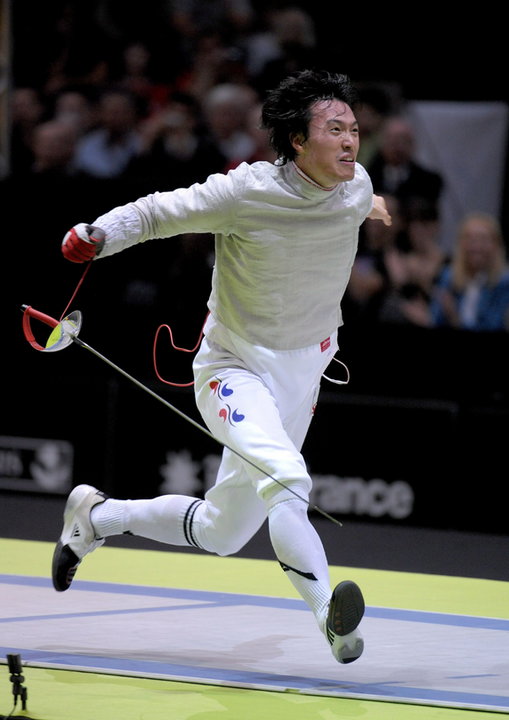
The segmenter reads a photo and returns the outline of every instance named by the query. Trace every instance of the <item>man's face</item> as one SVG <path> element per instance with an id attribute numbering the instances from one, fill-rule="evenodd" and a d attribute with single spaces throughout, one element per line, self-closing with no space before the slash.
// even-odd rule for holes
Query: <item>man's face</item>
<path id="1" fill-rule="evenodd" d="M 331 187 L 341 182 L 353 179 L 355 171 L 355 162 L 359 148 L 359 130 L 357 121 L 353 112 L 347 104 L 338 100 L 323 100 L 317 102 L 312 108 L 312 115 L 308 130 L 308 137 L 305 141 L 300 137 L 293 138 L 293 145 L 297 151 L 296 164 L 302 171 L 318 184 L 324 187 Z"/>
<path id="2" fill-rule="evenodd" d="M 498 245 L 497 240 L 493 231 L 482 219 L 475 218 L 471 218 L 465 224 L 461 232 L 459 240 L 463 250 L 467 267 L 472 274 L 480 272 L 488 272 L 494 264 L 498 251 Z"/>
<path id="3" fill-rule="evenodd" d="M 381 146 L 382 155 L 387 163 L 394 166 L 407 164 L 411 159 L 414 147 L 414 141 L 411 127 L 403 119 L 395 118 L 386 123 L 382 133 Z"/>

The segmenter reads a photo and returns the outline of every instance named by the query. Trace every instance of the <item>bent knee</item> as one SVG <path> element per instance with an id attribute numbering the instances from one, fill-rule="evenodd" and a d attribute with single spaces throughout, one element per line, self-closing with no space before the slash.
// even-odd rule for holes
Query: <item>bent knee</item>
<path id="1" fill-rule="evenodd" d="M 273 482 L 265 486 L 259 490 L 259 495 L 264 502 L 268 510 L 277 504 L 288 500 L 297 499 L 301 500 L 304 504 L 309 504 L 309 495 L 311 488 L 311 478 L 308 482 L 306 479 L 290 480 L 286 480 L 281 484 Z"/>

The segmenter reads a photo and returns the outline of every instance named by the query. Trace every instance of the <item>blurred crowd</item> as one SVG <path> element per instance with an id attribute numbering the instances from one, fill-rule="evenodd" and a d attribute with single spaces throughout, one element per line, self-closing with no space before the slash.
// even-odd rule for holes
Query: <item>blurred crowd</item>
<path id="1" fill-rule="evenodd" d="M 252 0 L 170 0 L 148 3 L 142 16 L 139 5 L 97 0 L 86 3 L 68 2 L 38 3 L 30 20 L 13 8 L 14 51 L 11 114 L 11 151 L 8 177 L 1 183 L 8 199 L 25 197 L 57 253 L 56 240 L 75 222 L 89 221 L 112 206 L 155 191 L 164 191 L 202 181 L 212 172 L 224 172 L 242 162 L 276 159 L 258 122 L 265 91 L 292 71 L 329 64 L 310 8 L 307 3 L 259 2 Z M 472 210 L 459 225 L 452 251 L 445 251 L 439 240 L 440 202 L 444 188 L 443 177 L 416 161 L 414 130 L 405 111 L 405 99 L 396 83 L 363 78 L 358 82 L 362 103 L 358 113 L 361 141 L 359 160 L 370 173 L 376 193 L 384 195 L 393 215 L 392 228 L 367 220 L 361 229 L 360 243 L 344 305 L 344 316 L 360 323 L 410 324 L 422 327 L 450 327 L 481 331 L 509 331 L 509 276 L 504 239 L 498 219 Z M 170 301 L 178 307 L 181 287 L 194 286 L 199 312 L 203 312 L 213 260 L 213 246 L 208 239 L 187 237 L 174 240 L 164 272 L 139 267 L 139 274 L 122 285 L 122 301 L 134 308 Z"/>

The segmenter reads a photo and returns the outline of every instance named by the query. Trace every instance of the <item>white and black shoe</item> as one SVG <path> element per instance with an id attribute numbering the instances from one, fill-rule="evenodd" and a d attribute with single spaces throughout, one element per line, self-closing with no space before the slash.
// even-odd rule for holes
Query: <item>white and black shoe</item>
<path id="1" fill-rule="evenodd" d="M 68 497 L 64 511 L 64 522 L 63 529 L 54 551 L 52 565 L 52 578 L 54 589 L 60 592 L 67 590 L 71 584 L 78 566 L 85 555 L 104 544 L 104 539 L 97 537 L 90 519 L 90 511 L 95 505 L 104 502 L 108 496 L 89 485 L 82 484 L 74 488 Z"/>
<path id="2" fill-rule="evenodd" d="M 358 626 L 364 614 L 365 608 L 364 598 L 359 587 L 353 581 L 343 581 L 334 588 L 331 598 L 326 623 L 326 636 L 331 646 L 332 652 L 337 661 L 344 664 L 353 662 L 361 656 L 364 648 L 364 643 Z"/>

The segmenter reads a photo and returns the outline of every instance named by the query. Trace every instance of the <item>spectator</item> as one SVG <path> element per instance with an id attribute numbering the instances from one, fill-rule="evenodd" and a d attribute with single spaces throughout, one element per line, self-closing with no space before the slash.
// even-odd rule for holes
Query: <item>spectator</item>
<path id="1" fill-rule="evenodd" d="M 387 194 L 385 200 L 387 208 L 392 218 L 392 224 L 387 226 L 372 220 L 368 218 L 362 227 L 359 239 L 359 248 L 353 264 L 350 278 L 343 304 L 343 310 L 344 314 L 362 322 L 379 322 L 380 307 L 391 285 L 391 278 L 389 269 L 391 256 L 399 251 L 402 236 L 405 227 L 397 199 Z"/>
<path id="2" fill-rule="evenodd" d="M 141 146 L 141 139 L 138 127 L 139 116 L 135 97 L 128 91 L 122 89 L 108 88 L 99 99 L 98 112 L 98 127 L 85 134 L 78 143 L 75 160 L 77 169 L 92 177 L 101 178 L 112 178 L 119 177 L 126 169 L 131 159 L 139 153 Z"/>
<path id="3" fill-rule="evenodd" d="M 212 88 L 205 96 L 203 102 L 203 113 L 206 126 L 221 153 L 225 156 L 227 164 L 233 162 L 238 163 L 251 157 L 255 150 L 255 142 L 247 130 L 248 114 L 259 101 L 255 92 L 249 85 L 238 85 L 230 83 L 223 83 Z"/>
<path id="4" fill-rule="evenodd" d="M 28 87 L 13 88 L 11 102 L 10 173 L 14 175 L 22 174 L 30 170 L 34 160 L 33 149 L 33 136 L 35 129 L 45 116 L 46 112 L 46 106 L 40 92 L 36 89 Z"/>
<path id="5" fill-rule="evenodd" d="M 47 64 L 45 81 L 42 87 L 45 93 L 49 95 L 57 93 L 70 85 L 79 85 L 94 88 L 109 82 L 110 62 L 109 53 L 110 47 L 103 32 L 97 23 L 90 3 L 62 2 L 47 5 L 60 5 L 60 12 L 54 9 L 51 11 L 58 13 L 54 26 L 43 35 L 43 42 L 51 46 L 51 61 Z M 39 57 L 39 53 L 35 52 L 33 57 Z"/>
<path id="6" fill-rule="evenodd" d="M 439 174 L 421 166 L 415 159 L 415 136 L 411 124 L 400 114 L 386 119 L 381 130 L 380 143 L 378 151 L 366 168 L 370 174 L 375 192 L 395 195 L 404 206 L 416 199 L 422 199 L 434 204 L 438 207 L 443 185 L 443 180 Z"/>
<path id="7" fill-rule="evenodd" d="M 193 47 L 197 36 L 205 32 L 220 30 L 226 40 L 235 42 L 250 29 L 254 14 L 252 3 L 248 0 L 208 0 L 205 8 L 202 0 L 168 0 L 168 6 L 172 25 L 182 39 L 182 43 L 189 48 Z"/>
<path id="8" fill-rule="evenodd" d="M 56 95 L 53 115 L 54 119 L 72 124 L 78 134 L 78 138 L 90 131 L 95 127 L 96 120 L 95 109 L 95 104 L 92 98 L 92 93 L 78 88 L 69 87 L 63 89 Z"/>
<path id="9" fill-rule="evenodd" d="M 227 43 L 219 30 L 211 30 L 196 37 L 192 57 L 176 77 L 175 84 L 176 89 L 192 95 L 201 102 L 215 86 L 225 84 L 248 85 L 248 73 L 246 63 L 245 53 L 241 47 Z"/>
<path id="10" fill-rule="evenodd" d="M 389 115 L 395 101 L 391 97 L 388 90 L 381 85 L 372 83 L 361 86 L 359 90 L 361 99 L 361 103 L 357 115 L 361 140 L 361 145 L 358 157 L 358 161 L 367 168 L 379 150 L 381 133 L 385 121 Z"/>
<path id="11" fill-rule="evenodd" d="M 248 132 L 253 139 L 254 143 L 254 151 L 248 159 L 249 162 L 253 162 L 263 160 L 275 162 L 277 158 L 276 154 L 271 144 L 268 132 L 266 128 L 262 127 L 261 115 L 262 107 L 262 102 L 255 104 L 248 112 L 247 117 L 246 128 Z"/>
<path id="12" fill-rule="evenodd" d="M 245 158 L 245 161 L 251 163 L 261 160 L 272 162 L 276 161 L 277 157 L 270 143 L 270 139 L 267 130 L 261 126 L 261 116 L 262 102 L 256 104 L 248 111 L 246 121 L 246 129 L 253 141 L 254 145 L 253 151 L 249 157 Z M 227 171 L 240 163 L 234 160 L 227 164 L 226 169 Z"/>
<path id="13" fill-rule="evenodd" d="M 155 60 L 147 44 L 139 41 L 135 41 L 127 44 L 122 53 L 118 85 L 132 93 L 142 103 L 146 116 L 157 112 L 163 108 L 169 99 L 171 88 L 169 83 L 157 81 L 154 76 L 154 68 Z"/>
<path id="14" fill-rule="evenodd" d="M 50 120 L 40 124 L 35 128 L 33 138 L 33 147 L 34 161 L 31 168 L 31 172 L 38 175 L 67 177 L 75 175 L 76 171 L 73 160 L 77 141 L 77 132 L 74 126 L 66 121 L 58 120 Z"/>
<path id="15" fill-rule="evenodd" d="M 205 180 L 210 173 L 223 171 L 226 161 L 225 157 L 202 129 L 202 121 L 198 105 L 191 96 L 175 92 L 163 110 L 150 117 L 140 127 L 142 138 L 142 150 L 130 163 L 126 173 L 127 178 L 137 183 L 137 193 L 142 194 L 153 191 L 154 187 L 163 187 L 167 190 Z"/>
<path id="16" fill-rule="evenodd" d="M 445 254 L 438 241 L 439 217 L 434 203 L 414 198 L 407 208 L 404 217 L 405 232 L 402 237 L 405 241 L 387 255 L 386 260 L 390 283 L 379 310 L 379 320 L 383 322 L 400 323 L 428 326 L 430 321 L 430 304 L 433 288 L 446 259 Z"/>
<path id="17" fill-rule="evenodd" d="M 58 254 L 53 252 L 51 246 L 52 240 L 57 234 L 63 218 L 75 214 L 86 198 L 93 204 L 95 200 L 89 183 L 76 169 L 73 161 L 77 137 L 75 128 L 68 122 L 55 119 L 40 122 L 33 131 L 32 147 L 33 151 L 32 161 L 24 173 L 12 173 L 1 185 L 3 218 L 10 236 L 20 221 L 20 201 L 24 198 L 30 198 L 30 211 L 41 225 L 37 241 L 30 244 L 30 262 L 26 264 L 26 253 L 27 247 L 25 243 L 11 243 L 8 262 L 4 265 L 16 282 L 16 292 L 11 294 L 10 302 L 16 297 L 44 297 L 48 307 L 58 308 L 61 302 L 62 290 L 58 273 L 48 261 L 48 253 L 58 259 Z"/>
<path id="18" fill-rule="evenodd" d="M 307 11 L 297 6 L 290 6 L 268 10 L 267 17 L 268 31 L 261 33 L 254 33 L 245 41 L 248 54 L 248 65 L 253 83 L 257 90 L 261 93 L 288 74 L 316 64 L 318 51 L 314 19 Z"/>
<path id="19" fill-rule="evenodd" d="M 275 25 L 275 18 L 281 9 L 269 6 L 257 10 L 256 18 L 252 24 L 249 32 L 244 40 L 244 46 L 246 54 L 246 66 L 250 78 L 254 79 L 261 73 L 267 62 L 271 61 L 279 57 L 281 52 L 276 30 Z"/>
<path id="20" fill-rule="evenodd" d="M 250 0 L 208 0 L 205 6 L 200 0 L 169 0 L 166 4 L 168 21 L 171 31 L 175 38 L 176 51 L 179 58 L 177 76 L 175 82 L 176 89 L 192 94 L 200 101 L 215 85 L 229 82 L 238 83 L 246 83 L 247 73 L 244 54 L 242 50 L 245 36 L 249 33 L 254 17 L 254 11 Z"/>
<path id="21" fill-rule="evenodd" d="M 446 326 L 478 331 L 494 331 L 509 330 L 509 272 L 504 242 L 500 226 L 497 220 L 491 215 L 476 212 L 466 216 L 459 227 L 456 242 L 451 260 L 443 270 L 437 282 L 431 308 L 431 320 L 434 326 Z"/>

